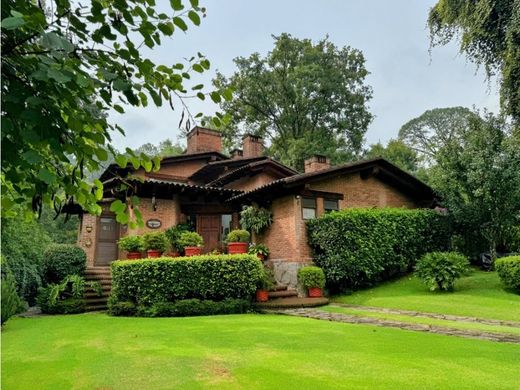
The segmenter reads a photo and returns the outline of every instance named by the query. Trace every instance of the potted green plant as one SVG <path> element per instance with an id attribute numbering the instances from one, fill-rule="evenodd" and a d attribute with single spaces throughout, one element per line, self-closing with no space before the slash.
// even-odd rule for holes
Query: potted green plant
<path id="1" fill-rule="evenodd" d="M 129 236 L 123 237 L 118 240 L 119 249 L 123 250 L 127 252 L 126 259 L 140 259 L 142 256 L 141 252 L 143 251 L 143 242 L 141 236 L 133 235 L 135 236 Z"/>
<path id="2" fill-rule="evenodd" d="M 270 252 L 267 246 L 263 244 L 253 244 L 255 245 L 251 245 L 248 251 L 249 255 L 250 254 L 256 255 L 262 262 L 266 259 Z"/>
<path id="3" fill-rule="evenodd" d="M 257 285 L 256 296 L 256 302 L 264 302 L 268 301 L 269 297 L 269 290 L 273 288 L 274 284 L 274 276 L 271 270 L 267 268 L 264 268 L 262 276 Z"/>
<path id="4" fill-rule="evenodd" d="M 298 274 L 298 279 L 304 288 L 307 288 L 309 297 L 314 298 L 323 296 L 323 290 L 322 290 L 325 285 L 325 275 L 322 269 L 318 267 L 314 266 L 306 266 L 299 269 Z"/>
<path id="5" fill-rule="evenodd" d="M 152 233 L 148 233 L 143 235 L 143 244 L 144 248 L 147 252 L 148 258 L 155 258 L 160 257 L 162 253 L 166 251 L 168 247 L 168 242 L 163 232 L 156 232 Z"/>
<path id="6" fill-rule="evenodd" d="M 272 224 L 272 212 L 264 208 L 258 208 L 254 206 L 244 206 L 242 211 L 240 213 L 240 224 L 243 228 L 256 234 L 261 233 Z"/>
<path id="7" fill-rule="evenodd" d="M 193 232 L 185 231 L 180 234 L 178 241 L 179 246 L 184 250 L 186 256 L 193 256 L 201 254 L 201 248 L 204 243 L 203 237 L 197 233 Z"/>
<path id="8" fill-rule="evenodd" d="M 165 231 L 165 235 L 169 243 L 170 251 L 167 255 L 173 257 L 178 257 L 181 252 L 183 251 L 183 247 L 179 243 L 179 239 L 181 234 L 186 231 L 189 231 L 189 226 L 186 224 L 179 224 L 171 227 Z"/>
<path id="9" fill-rule="evenodd" d="M 228 254 L 243 254 L 247 253 L 249 244 L 250 234 L 247 230 L 237 229 L 238 230 L 233 230 L 229 232 L 226 239 L 228 248 Z"/>

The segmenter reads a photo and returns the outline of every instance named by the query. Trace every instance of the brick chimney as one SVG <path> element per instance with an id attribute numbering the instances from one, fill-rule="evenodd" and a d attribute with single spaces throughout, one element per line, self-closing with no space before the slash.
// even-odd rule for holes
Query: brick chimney
<path id="1" fill-rule="evenodd" d="M 314 172 L 329 168 L 330 168 L 331 164 L 330 163 L 330 159 L 325 156 L 321 155 L 315 155 L 310 158 L 305 160 L 304 165 L 305 174 L 306 173 Z"/>
<path id="2" fill-rule="evenodd" d="M 245 158 L 262 156 L 264 151 L 263 139 L 261 137 L 249 134 L 248 134 L 243 137 L 243 157 Z"/>
<path id="3" fill-rule="evenodd" d="M 231 158 L 234 159 L 242 158 L 243 156 L 243 150 L 241 149 L 236 148 L 232 150 L 231 149 L 230 154 Z"/>
<path id="4" fill-rule="evenodd" d="M 196 126 L 190 131 L 187 136 L 187 154 L 202 152 L 212 152 L 210 151 L 218 152 L 222 152 L 222 146 L 221 133 L 218 131 L 206 128 Z"/>

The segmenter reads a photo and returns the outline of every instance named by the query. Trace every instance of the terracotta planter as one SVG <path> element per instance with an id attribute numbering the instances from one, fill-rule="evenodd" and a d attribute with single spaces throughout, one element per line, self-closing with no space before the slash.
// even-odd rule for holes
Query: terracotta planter
<path id="1" fill-rule="evenodd" d="M 247 253 L 249 244 L 246 242 L 229 242 L 228 245 L 228 254 L 245 254 Z"/>
<path id="2" fill-rule="evenodd" d="M 157 258 L 161 257 L 162 251 L 158 250 L 147 250 L 147 254 L 148 258 Z"/>
<path id="3" fill-rule="evenodd" d="M 126 258 L 130 260 L 141 259 L 142 257 L 141 252 L 127 252 L 127 254 Z"/>
<path id="4" fill-rule="evenodd" d="M 186 247 L 184 248 L 185 252 L 185 256 L 196 256 L 201 254 L 201 248 L 199 247 Z"/>
<path id="5" fill-rule="evenodd" d="M 266 290 L 257 290 L 256 293 L 256 301 L 259 302 L 267 302 L 269 298 L 269 292 Z"/>
<path id="6" fill-rule="evenodd" d="M 308 288 L 308 297 L 313 298 L 318 298 L 323 296 L 323 292 L 321 288 L 315 287 L 311 288 Z"/>

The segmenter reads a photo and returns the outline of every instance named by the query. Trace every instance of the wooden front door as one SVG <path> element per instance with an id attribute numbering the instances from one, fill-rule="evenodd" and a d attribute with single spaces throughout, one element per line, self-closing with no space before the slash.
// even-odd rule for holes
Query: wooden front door
<path id="1" fill-rule="evenodd" d="M 117 240 L 119 236 L 119 224 L 116 222 L 115 217 L 109 216 L 101 216 L 98 221 L 97 232 L 97 239 L 95 263 L 96 266 L 108 266 L 110 263 L 118 258 L 118 251 Z"/>
<path id="2" fill-rule="evenodd" d="M 204 241 L 203 253 L 207 253 L 213 250 L 218 248 L 220 239 L 221 219 L 221 215 L 197 215 L 197 232 L 203 237 Z"/>

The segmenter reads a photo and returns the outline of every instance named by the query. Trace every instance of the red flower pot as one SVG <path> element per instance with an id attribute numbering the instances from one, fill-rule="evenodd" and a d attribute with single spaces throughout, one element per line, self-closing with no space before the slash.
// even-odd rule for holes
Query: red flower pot
<path id="1" fill-rule="evenodd" d="M 314 288 L 308 288 L 308 296 L 312 298 L 316 298 L 324 296 L 323 295 L 322 289 L 317 287 L 312 287 Z"/>
<path id="2" fill-rule="evenodd" d="M 246 242 L 229 242 L 228 245 L 228 254 L 245 254 L 247 253 L 249 244 Z"/>
<path id="3" fill-rule="evenodd" d="M 199 247 L 185 247 L 185 256 L 196 256 L 201 254 L 201 248 Z"/>
<path id="4" fill-rule="evenodd" d="M 148 258 L 157 258 L 161 257 L 162 251 L 158 250 L 147 250 L 147 254 Z"/>
<path id="5" fill-rule="evenodd" d="M 127 252 L 127 254 L 126 258 L 130 260 L 139 259 L 143 258 L 140 252 Z"/>
<path id="6" fill-rule="evenodd" d="M 256 293 L 256 301 L 259 302 L 267 302 L 269 298 L 269 292 L 266 290 L 257 290 Z"/>

